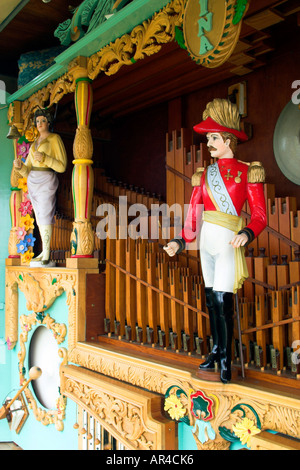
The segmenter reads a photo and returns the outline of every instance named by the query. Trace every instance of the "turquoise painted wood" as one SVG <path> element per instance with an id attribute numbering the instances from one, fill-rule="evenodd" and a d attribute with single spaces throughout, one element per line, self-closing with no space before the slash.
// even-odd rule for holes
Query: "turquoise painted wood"
<path id="1" fill-rule="evenodd" d="M 7 115 L 8 107 L 5 107 L 5 104 L 1 104 L 0 115 L 0 146 L 1 150 L 0 165 L 0 205 L 1 209 L 0 242 L 0 405 L 2 405 L 6 395 L 11 389 L 11 356 L 8 351 L 5 340 L 5 260 L 8 256 L 8 242 L 11 224 L 9 206 L 10 192 L 10 177 L 14 155 L 12 142 L 6 138 L 9 128 L 7 124 Z M 0 420 L 0 441 L 11 441 L 8 426 L 6 420 Z M 6 93 L 6 102 L 10 98 Z"/>

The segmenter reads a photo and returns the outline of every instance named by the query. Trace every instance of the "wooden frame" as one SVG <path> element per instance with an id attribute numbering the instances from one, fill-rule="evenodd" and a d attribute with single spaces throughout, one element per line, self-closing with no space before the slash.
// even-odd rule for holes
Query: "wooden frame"
<path id="1" fill-rule="evenodd" d="M 9 335 L 10 347 L 14 347 L 18 339 L 18 287 L 23 291 L 27 300 L 27 309 L 33 305 L 40 306 L 42 295 L 49 289 L 43 305 L 45 311 L 64 290 L 67 295 L 68 319 L 68 361 L 81 367 L 77 370 L 82 384 L 92 375 L 95 385 L 103 376 L 119 380 L 114 384 L 124 388 L 126 383 L 140 390 L 141 388 L 164 396 L 170 388 L 179 387 L 188 398 L 194 390 L 199 391 L 213 399 L 213 417 L 211 423 L 217 437 L 214 441 L 208 441 L 207 446 L 213 449 L 220 448 L 228 448 L 229 443 L 219 435 L 219 430 L 223 427 L 231 428 L 240 418 L 237 414 L 232 415 L 229 410 L 244 403 L 256 411 L 260 421 L 262 430 L 270 429 L 294 437 L 299 437 L 300 412 L 299 407 L 299 393 L 294 389 L 292 397 L 287 391 L 279 392 L 267 383 L 254 387 L 242 382 L 231 383 L 225 386 L 221 383 L 204 381 L 196 377 L 197 366 L 164 362 L 163 358 L 156 359 L 152 356 L 137 356 L 136 351 L 128 352 L 108 344 L 100 346 L 85 342 L 85 330 L 86 312 L 85 308 L 86 290 L 86 273 L 96 273 L 97 260 L 92 259 L 72 258 L 67 260 L 67 267 L 42 269 L 19 266 L 6 266 L 6 339 Z M 181 404 L 189 414 L 189 399 L 185 399 Z M 194 427 L 197 418 L 191 417 L 190 425 Z"/>

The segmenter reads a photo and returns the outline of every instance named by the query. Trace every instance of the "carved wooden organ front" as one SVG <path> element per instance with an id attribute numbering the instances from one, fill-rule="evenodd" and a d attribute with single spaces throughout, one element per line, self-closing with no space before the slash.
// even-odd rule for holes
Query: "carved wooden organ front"
<path id="1" fill-rule="evenodd" d="M 161 217 L 153 222 L 150 212 L 152 204 L 162 205 L 161 197 L 142 188 L 129 186 L 118 181 L 112 181 L 102 170 L 95 168 L 95 189 L 92 203 L 91 220 L 94 233 L 94 257 L 98 258 L 100 271 L 105 274 L 105 315 L 100 313 L 98 319 L 99 329 L 91 340 L 102 343 L 112 343 L 124 350 L 136 350 L 159 357 L 161 354 L 183 363 L 187 361 L 196 367 L 202 357 L 209 352 L 211 343 L 208 316 L 205 306 L 204 289 L 198 250 L 189 250 L 173 258 L 168 257 L 161 247 L 180 229 L 175 213 L 171 217 L 171 227 L 164 227 Z M 299 213 L 294 197 L 276 198 L 274 185 L 267 183 L 265 187 L 268 221 L 268 226 L 258 238 L 248 248 L 246 257 L 249 277 L 238 294 L 242 333 L 243 353 L 248 375 L 265 372 L 281 379 L 291 380 L 299 377 L 300 369 L 295 353 L 300 335 L 300 282 L 300 242 Z M 190 183 L 191 177 L 198 167 L 206 167 L 211 161 L 204 145 L 192 145 L 191 131 L 182 129 L 166 136 L 166 203 L 170 206 L 188 204 L 192 188 Z M 127 196 L 128 208 L 137 203 L 143 204 L 147 211 L 140 214 L 140 223 L 148 227 L 148 237 L 133 239 L 129 237 L 113 237 L 102 240 L 97 237 L 97 225 L 102 218 L 97 215 L 97 208 L 102 204 L 110 204 L 119 216 L 119 196 Z M 72 226 L 72 200 L 68 186 L 60 185 L 57 216 L 52 244 L 52 257 L 63 266 L 65 258 L 70 256 L 69 243 Z M 235 322 L 234 363 L 240 364 L 237 326 Z M 157 223 L 159 238 L 153 239 L 151 230 Z M 246 220 L 249 216 L 249 211 L 246 203 L 242 214 Z M 87 314 L 87 332 L 89 319 Z"/>

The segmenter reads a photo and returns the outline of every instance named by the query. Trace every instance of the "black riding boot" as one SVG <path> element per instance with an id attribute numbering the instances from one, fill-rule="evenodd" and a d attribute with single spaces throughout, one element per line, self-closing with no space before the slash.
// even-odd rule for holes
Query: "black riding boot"
<path id="1" fill-rule="evenodd" d="M 216 321 L 216 317 L 214 308 L 213 293 L 212 288 L 205 288 L 206 304 L 209 314 L 211 334 L 212 335 L 213 343 L 212 351 L 204 362 L 200 364 L 199 369 L 204 370 L 215 370 L 215 362 L 219 361 L 218 337 Z"/>
<path id="2" fill-rule="evenodd" d="M 220 378 L 223 383 L 228 383 L 231 379 L 231 352 L 233 332 L 233 293 L 213 291 L 213 296 L 216 316 L 218 336 L 219 338 L 220 367 Z"/>

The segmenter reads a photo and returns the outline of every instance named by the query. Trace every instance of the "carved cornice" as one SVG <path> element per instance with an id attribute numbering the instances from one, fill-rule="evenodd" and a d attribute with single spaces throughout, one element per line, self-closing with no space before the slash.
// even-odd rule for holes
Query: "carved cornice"
<path id="1" fill-rule="evenodd" d="M 92 55 L 88 60 L 87 67 L 88 77 L 93 80 L 102 72 L 108 75 L 114 75 L 124 65 L 131 65 L 138 60 L 156 53 L 161 49 L 162 45 L 173 41 L 175 37 L 175 26 L 182 26 L 182 22 L 186 0 L 173 0 L 159 12 L 154 14 L 152 18 L 135 27 L 130 34 L 126 34 L 104 47 L 98 52 Z M 80 56 L 70 62 L 66 73 L 57 79 L 36 92 L 29 98 L 22 102 L 22 119 L 24 123 L 24 133 L 28 127 L 33 114 L 37 107 L 50 107 L 60 101 L 66 94 L 74 92 L 76 87 L 74 75 L 80 64 Z M 11 125 L 14 116 L 13 103 L 9 106 L 8 117 Z"/>
<path id="2" fill-rule="evenodd" d="M 153 18 L 134 28 L 130 34 L 126 34 L 116 40 L 115 42 L 108 45 L 90 57 L 88 63 L 88 71 L 90 79 L 95 79 L 100 72 L 104 72 L 107 75 L 112 75 L 118 72 L 123 65 L 131 65 L 139 60 L 157 53 L 161 49 L 162 45 L 173 41 L 175 37 L 175 27 L 182 25 L 184 11 L 186 0 L 174 0 L 153 16 Z"/>

